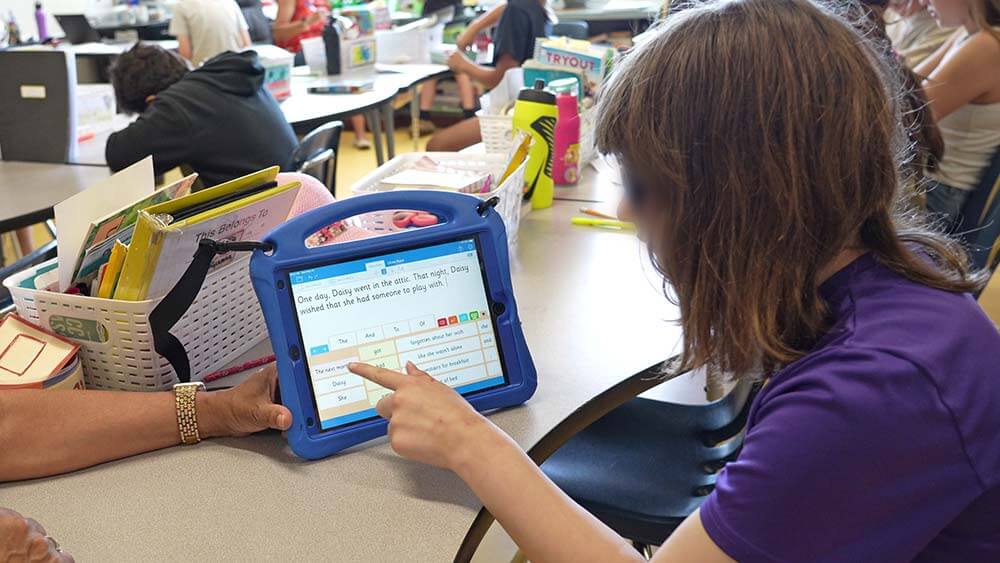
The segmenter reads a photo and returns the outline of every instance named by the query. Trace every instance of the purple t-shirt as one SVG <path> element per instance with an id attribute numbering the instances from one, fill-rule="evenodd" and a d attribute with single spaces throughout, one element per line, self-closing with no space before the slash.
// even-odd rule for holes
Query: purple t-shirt
<path id="1" fill-rule="evenodd" d="M 854 562 L 867 561 L 1000 562 L 1000 334 L 971 296 L 948 293 L 912 282 L 884 267 L 868 253 L 825 281 L 820 289 L 835 319 L 831 330 L 811 352 L 771 377 L 752 404 L 744 447 L 738 459 L 722 470 L 715 490 L 700 509 L 701 518 L 709 536 L 727 555 L 742 562 Z"/>

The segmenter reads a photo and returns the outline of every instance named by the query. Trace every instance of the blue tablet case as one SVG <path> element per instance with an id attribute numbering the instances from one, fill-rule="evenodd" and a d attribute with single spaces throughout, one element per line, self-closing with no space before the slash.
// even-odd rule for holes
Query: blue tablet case
<path id="1" fill-rule="evenodd" d="M 250 266 L 253 285 L 261 304 L 277 362 L 282 403 L 293 413 L 293 425 L 286 435 L 293 452 L 304 458 L 318 459 L 386 433 L 387 422 L 380 418 L 339 429 L 321 430 L 312 395 L 311 384 L 291 293 L 289 273 L 322 265 L 451 241 L 462 237 L 477 238 L 487 282 L 487 290 L 508 381 L 504 386 L 471 394 L 466 397 L 475 409 L 482 411 L 517 405 L 529 399 L 536 389 L 536 372 L 521 329 L 511 283 L 505 226 L 492 204 L 466 194 L 425 191 L 400 191 L 378 193 L 345 199 L 304 214 L 273 230 L 263 241 L 273 246 L 272 252 L 254 251 Z M 430 227 L 403 231 L 383 236 L 313 248 L 305 246 L 306 238 L 330 224 L 369 212 L 399 209 L 424 210 L 437 216 L 440 224 Z"/>

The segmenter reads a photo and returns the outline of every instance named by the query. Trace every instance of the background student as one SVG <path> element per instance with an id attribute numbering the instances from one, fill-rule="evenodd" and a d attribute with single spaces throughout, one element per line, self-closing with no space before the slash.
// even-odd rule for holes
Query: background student
<path id="1" fill-rule="evenodd" d="M 669 370 L 709 367 L 738 379 L 765 381 L 751 407 L 742 451 L 719 475 L 714 491 L 653 555 L 653 562 L 876 561 L 1000 561 L 1000 437 L 999 332 L 966 292 L 981 287 L 984 277 L 967 269 L 964 251 L 945 236 L 916 224 L 913 215 L 895 213 L 900 181 L 897 141 L 902 134 L 891 69 L 848 23 L 810 0 L 718 0 L 672 15 L 617 65 L 599 100 L 595 130 L 599 151 L 619 157 L 627 186 L 619 214 L 636 222 L 653 261 L 679 304 L 684 339 L 681 363 Z M 451 389 L 408 363 L 405 374 L 353 363 L 352 372 L 395 390 L 376 405 L 378 413 L 389 420 L 390 445 L 404 457 L 453 470 L 468 484 L 531 561 L 642 561 L 638 552 L 558 489 L 514 442 Z"/>
<path id="2" fill-rule="evenodd" d="M 953 226 L 970 192 L 977 187 L 983 172 L 1000 143 L 1000 0 L 923 0 L 940 26 L 962 28 L 936 52 L 915 69 L 916 74 L 926 77 L 923 86 L 929 100 L 929 106 L 941 132 L 945 145 L 944 154 L 936 170 L 928 175 L 932 180 L 927 192 L 927 210 L 938 214 L 948 226 Z"/>
<path id="3" fill-rule="evenodd" d="M 315 3 L 311 0 L 278 0 L 278 11 L 272 27 L 273 38 L 276 45 L 291 52 L 296 54 L 295 65 L 301 65 L 305 64 L 301 41 L 305 39 L 322 36 L 322 32 L 327 20 L 328 12 L 323 4 Z M 355 148 L 366 150 L 372 146 L 370 141 L 367 137 L 364 116 L 355 114 L 350 120 L 355 137 L 352 143 Z"/>
<path id="4" fill-rule="evenodd" d="M 233 0 L 181 0 L 172 8 L 172 17 L 169 27 L 169 33 L 178 39 L 178 52 L 195 67 L 218 54 L 227 51 L 239 51 L 251 45 L 247 23 L 237 3 Z"/>
<path id="5" fill-rule="evenodd" d="M 264 86 L 265 71 L 252 51 L 239 53 L 226 52 L 208 61 L 199 69 L 190 72 L 178 57 L 156 45 L 139 43 L 116 60 L 110 72 L 119 108 L 130 113 L 139 113 L 140 117 L 128 127 L 109 136 L 106 147 L 106 159 L 112 170 L 120 170 L 149 155 L 153 156 L 155 173 L 161 174 L 177 166 L 184 165 L 197 172 L 202 185 L 211 186 L 274 165 L 288 169 L 298 141 L 274 98 Z"/>
<path id="6" fill-rule="evenodd" d="M 886 32 L 899 55 L 903 57 L 907 67 L 914 68 L 935 51 L 955 32 L 954 28 L 939 26 L 927 10 L 922 0 L 889 0 L 889 9 L 885 14 Z"/>
<path id="7" fill-rule="evenodd" d="M 487 89 L 491 89 L 501 82 L 507 70 L 518 67 L 533 56 L 536 38 L 549 36 L 552 24 L 556 21 L 555 16 L 545 0 L 510 0 L 501 8 L 501 13 L 493 35 L 494 57 L 492 64 L 487 66 L 477 64 L 471 61 L 460 51 L 453 53 L 448 60 L 449 67 L 458 74 L 463 74 L 480 83 Z M 429 141 L 427 147 L 428 151 L 457 151 L 481 141 L 478 119 L 471 117 L 435 134 Z"/>
<path id="8" fill-rule="evenodd" d="M 506 6 L 504 2 L 493 7 L 489 11 L 470 22 L 468 26 L 456 39 L 456 47 L 460 52 L 464 52 L 472 45 L 479 34 L 497 25 L 501 19 Z M 464 120 L 474 117 L 477 105 L 477 91 L 469 75 L 464 73 L 457 73 L 454 77 L 458 85 L 460 102 Z M 421 134 L 429 134 L 435 130 L 434 124 L 430 122 L 430 112 L 435 101 L 437 80 L 428 81 L 421 87 L 420 96 L 420 128 Z M 424 5 L 424 17 L 446 6 L 435 5 L 430 2 Z"/>

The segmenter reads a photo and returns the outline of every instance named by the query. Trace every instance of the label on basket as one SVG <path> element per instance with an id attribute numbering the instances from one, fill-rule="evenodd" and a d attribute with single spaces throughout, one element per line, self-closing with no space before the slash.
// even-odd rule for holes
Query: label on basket
<path id="1" fill-rule="evenodd" d="M 99 343 L 107 342 L 108 338 L 108 331 L 103 325 L 94 320 L 77 318 L 60 315 L 53 315 L 49 317 L 49 326 L 52 331 L 62 336 L 78 340 L 82 340 Z"/>

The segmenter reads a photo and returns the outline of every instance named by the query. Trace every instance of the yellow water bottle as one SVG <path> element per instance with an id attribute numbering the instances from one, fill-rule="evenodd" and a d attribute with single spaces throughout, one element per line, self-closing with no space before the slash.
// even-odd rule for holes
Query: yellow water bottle
<path id="1" fill-rule="evenodd" d="M 552 206 L 554 194 L 554 184 L 552 174 L 554 132 L 558 114 L 555 95 L 545 90 L 545 80 L 537 79 L 533 88 L 522 88 L 514 107 L 513 120 L 513 128 L 521 130 L 532 137 L 533 141 L 528 157 L 525 174 L 525 198 L 531 200 L 533 210 Z"/>

